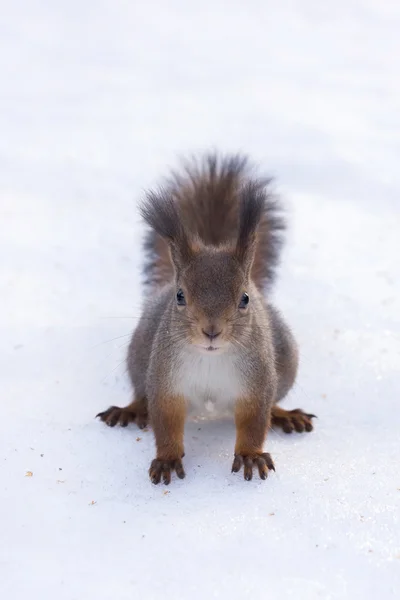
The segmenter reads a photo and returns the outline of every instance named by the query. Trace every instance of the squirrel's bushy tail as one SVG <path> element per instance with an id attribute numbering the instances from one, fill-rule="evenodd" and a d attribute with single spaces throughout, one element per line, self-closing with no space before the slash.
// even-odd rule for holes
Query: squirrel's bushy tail
<path id="1" fill-rule="evenodd" d="M 239 155 L 220 157 L 215 154 L 208 154 L 201 161 L 193 160 L 184 164 L 181 172 L 173 172 L 159 196 L 171 197 L 177 204 L 178 211 L 186 229 L 195 236 L 199 237 L 205 245 L 217 246 L 231 242 L 235 243 L 238 235 L 240 191 L 244 186 L 250 184 L 265 196 L 265 210 L 258 229 L 255 256 L 251 271 L 251 278 L 260 289 L 268 288 L 273 281 L 282 243 L 285 224 L 278 199 L 270 193 L 270 179 L 253 176 L 247 158 Z M 174 271 L 167 242 L 152 229 L 147 233 L 145 241 L 146 258 L 144 272 L 146 283 L 157 287 L 174 280 Z M 154 197 L 158 192 L 151 192 Z"/>

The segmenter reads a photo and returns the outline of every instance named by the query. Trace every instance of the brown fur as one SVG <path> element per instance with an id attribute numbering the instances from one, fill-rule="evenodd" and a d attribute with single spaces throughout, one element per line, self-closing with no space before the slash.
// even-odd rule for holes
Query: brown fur
<path id="1" fill-rule="evenodd" d="M 185 399 L 181 396 L 161 396 L 156 399 L 157 405 L 157 410 L 152 412 L 152 423 L 156 440 L 157 452 L 156 458 L 152 462 L 149 471 L 149 475 L 153 483 L 158 483 L 162 477 L 164 484 L 169 484 L 171 479 L 171 471 L 176 471 L 177 475 L 182 479 L 186 476 L 181 462 L 184 455 L 184 446 L 183 444 L 186 409 Z"/>
<path id="2" fill-rule="evenodd" d="M 289 411 L 277 406 L 273 406 L 271 413 L 271 427 L 281 427 L 285 433 L 291 433 L 294 431 L 301 433 L 305 431 L 309 432 L 313 430 L 312 420 L 316 415 L 306 413 L 300 409 L 295 409 Z"/>
<path id="3" fill-rule="evenodd" d="M 263 446 L 269 426 L 270 416 L 269 405 L 264 403 L 260 398 L 254 397 L 242 398 L 237 404 L 235 411 L 236 435 L 235 453 L 232 468 L 232 472 L 239 472 L 243 465 L 244 477 L 247 480 L 251 480 L 253 475 L 253 469 L 256 465 L 258 469 L 260 478 L 265 480 L 268 475 L 269 470 L 275 470 L 274 464 L 269 454 L 263 452 Z"/>
<path id="4" fill-rule="evenodd" d="M 97 415 L 110 426 L 120 423 L 123 427 L 134 420 L 142 427 L 150 420 L 156 437 L 157 455 L 150 465 L 149 474 L 152 482 L 169 484 L 173 471 L 182 479 L 185 475 L 182 463 L 185 414 L 188 404 L 226 403 L 234 409 L 237 433 L 232 472 L 243 470 L 245 479 L 250 480 L 256 467 L 261 478 L 265 479 L 274 466 L 270 455 L 262 451 L 268 427 L 279 425 L 285 432 L 311 430 L 313 416 L 299 411 L 285 411 L 275 406 L 294 385 L 298 364 L 298 350 L 293 335 L 278 311 L 264 299 L 263 292 L 272 281 L 278 257 L 283 227 L 279 206 L 269 191 L 269 180 L 251 177 L 246 159 L 235 156 L 220 160 L 212 154 L 201 163 L 189 163 L 181 175 L 175 175 L 161 191 L 148 193 L 141 209 L 143 217 L 152 230 L 147 237 L 147 261 L 145 270 L 151 291 L 146 300 L 142 317 L 132 337 L 128 353 L 128 369 L 137 399 L 123 409 L 114 406 Z"/>
<path id="5" fill-rule="evenodd" d="M 173 461 L 177 459 L 181 459 L 184 455 L 183 437 L 184 435 L 184 426 L 186 414 L 186 405 L 184 397 L 180 396 L 166 396 L 160 395 L 155 401 L 157 405 L 157 411 L 153 411 L 152 416 L 152 425 L 156 437 L 157 453 L 157 459 L 163 461 Z"/>
<path id="6" fill-rule="evenodd" d="M 201 161 L 194 159 L 184 163 L 182 172 L 173 174 L 166 182 L 163 188 L 163 195 L 171 197 L 176 204 L 182 221 L 193 237 L 200 238 L 206 246 L 216 246 L 236 243 L 238 231 L 240 204 L 239 199 L 244 186 L 251 186 L 256 193 L 264 197 L 263 213 L 259 223 L 251 274 L 251 278 L 260 289 L 268 289 L 272 284 L 282 242 L 282 234 L 285 228 L 281 206 L 271 190 L 271 178 L 254 176 L 247 157 L 235 155 L 222 158 L 215 154 L 209 154 Z M 157 287 L 167 284 L 174 276 L 174 270 L 168 248 L 168 244 L 157 231 L 152 230 L 148 233 L 145 246 L 147 257 L 144 270 L 146 283 Z"/>
<path id="7" fill-rule="evenodd" d="M 262 453 L 265 439 L 269 425 L 270 415 L 266 409 L 263 402 L 258 398 L 244 398 L 238 401 L 235 410 L 236 438 L 235 451 L 235 455 L 238 455 L 254 457 Z"/>
<path id="8" fill-rule="evenodd" d="M 130 404 L 122 408 L 115 406 L 110 406 L 107 410 L 100 413 L 97 416 L 110 427 L 113 427 L 118 424 L 125 428 L 129 423 L 136 422 L 136 423 L 140 429 L 144 429 L 148 423 L 148 418 L 147 399 L 143 397 L 138 399 L 134 399 Z"/>

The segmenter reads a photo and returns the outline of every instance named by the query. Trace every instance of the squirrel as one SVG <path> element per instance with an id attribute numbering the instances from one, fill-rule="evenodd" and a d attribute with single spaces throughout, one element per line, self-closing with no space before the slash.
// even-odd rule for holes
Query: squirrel
<path id="1" fill-rule="evenodd" d="M 277 405 L 294 385 L 298 367 L 298 348 L 292 332 L 278 311 L 268 300 L 268 293 L 273 282 L 286 227 L 283 211 L 278 198 L 271 192 L 271 179 L 255 176 L 247 157 L 239 155 L 220 156 L 214 153 L 184 163 L 181 172 L 173 171 L 163 187 L 147 193 L 141 205 L 141 214 L 150 229 L 145 240 L 145 281 L 147 292 L 143 312 L 129 346 L 127 360 L 128 370 L 134 390 L 133 402 L 124 408 L 113 406 L 96 415 L 111 428 L 118 423 L 124 427 L 134 421 L 142 429 L 150 422 L 154 431 L 157 453 L 149 468 L 151 482 L 169 484 L 173 472 L 181 479 L 185 477 L 182 460 L 184 456 L 184 428 L 187 409 L 200 410 L 210 408 L 228 410 L 234 415 L 236 434 L 232 472 L 243 470 L 245 480 L 252 480 L 254 467 L 262 480 L 275 468 L 272 458 L 263 448 L 268 429 L 275 426 L 287 433 L 311 431 L 313 415 L 298 409 L 287 411 Z"/>

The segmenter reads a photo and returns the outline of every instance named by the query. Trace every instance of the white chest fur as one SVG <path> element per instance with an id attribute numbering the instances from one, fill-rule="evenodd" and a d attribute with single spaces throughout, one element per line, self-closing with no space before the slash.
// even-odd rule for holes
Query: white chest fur
<path id="1" fill-rule="evenodd" d="M 217 417 L 232 414 L 236 401 L 242 394 L 242 386 L 234 352 L 229 351 L 219 354 L 199 352 L 196 348 L 189 347 L 180 355 L 174 379 L 174 386 L 176 393 L 182 394 L 187 401 L 189 412 L 197 416 Z"/>

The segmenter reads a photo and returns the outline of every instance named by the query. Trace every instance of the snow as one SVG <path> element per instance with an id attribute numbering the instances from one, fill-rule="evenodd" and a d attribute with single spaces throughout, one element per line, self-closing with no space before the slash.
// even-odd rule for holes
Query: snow
<path id="1" fill-rule="evenodd" d="M 9 599 L 62 600 L 251 598 L 288 600 L 399 598 L 400 585 L 400 430 L 399 413 L 400 327 L 399 209 L 400 87 L 398 72 L 400 9 L 398 1 L 217 1 L 149 0 L 145 2 L 19 0 L 3 5 L 0 26 L 2 92 L 0 96 L 0 370 L 1 392 L 0 448 L 0 597 Z M 298 382 L 284 406 L 303 408 L 319 416 L 313 434 L 270 433 L 266 446 L 278 468 L 265 482 L 230 474 L 235 430 L 231 422 L 189 423 L 186 436 L 185 481 L 174 479 L 169 488 L 151 485 L 146 472 L 154 454 L 153 435 L 134 428 L 110 429 L 93 419 L 98 411 L 131 399 L 124 361 L 129 335 L 141 311 L 141 227 L 135 205 L 145 187 L 157 181 L 181 154 L 213 147 L 228 151 L 245 150 L 274 176 L 288 210 L 290 228 L 279 280 L 273 298 L 290 323 L 300 343 L 302 358 Z"/>

